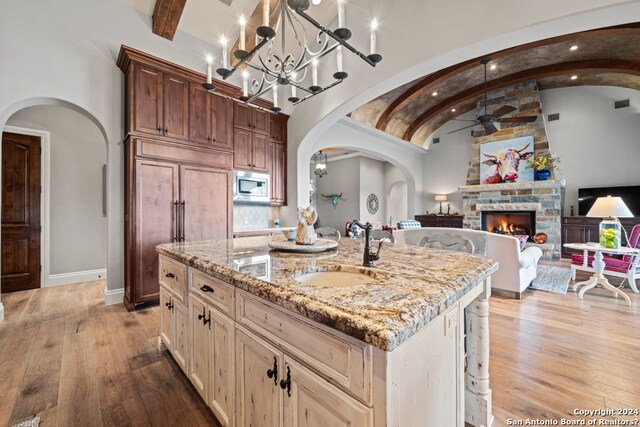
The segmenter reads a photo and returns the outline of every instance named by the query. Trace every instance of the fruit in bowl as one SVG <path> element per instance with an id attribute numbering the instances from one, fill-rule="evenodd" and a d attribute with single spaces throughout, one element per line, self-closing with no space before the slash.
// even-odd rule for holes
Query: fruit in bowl
<path id="1" fill-rule="evenodd" d="M 601 228 L 599 237 L 600 245 L 603 247 L 611 249 L 618 249 L 621 245 L 621 241 L 620 230 L 612 228 Z"/>

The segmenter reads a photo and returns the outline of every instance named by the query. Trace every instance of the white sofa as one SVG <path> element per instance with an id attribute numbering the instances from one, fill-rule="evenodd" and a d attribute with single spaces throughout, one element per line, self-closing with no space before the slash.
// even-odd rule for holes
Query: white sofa
<path id="1" fill-rule="evenodd" d="M 452 228 L 427 228 L 400 230 L 393 233 L 396 244 L 424 245 L 435 240 L 442 240 L 442 236 L 452 237 L 471 242 L 465 247 L 472 248 L 473 254 L 493 259 L 499 263 L 499 269 L 492 277 L 492 289 L 504 290 L 517 299 L 521 299 L 521 294 L 529 285 L 536 276 L 538 262 L 542 256 L 542 252 L 539 248 L 533 247 L 526 248 L 521 252 L 518 240 L 514 237 L 476 230 Z"/>

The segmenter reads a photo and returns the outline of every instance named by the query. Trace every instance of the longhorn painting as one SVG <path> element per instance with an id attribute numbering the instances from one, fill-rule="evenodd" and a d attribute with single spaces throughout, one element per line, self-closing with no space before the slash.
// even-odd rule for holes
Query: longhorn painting
<path id="1" fill-rule="evenodd" d="M 338 194 L 334 194 L 328 195 L 321 194 L 322 197 L 326 200 L 331 200 L 332 205 L 335 210 L 339 200 L 341 200 L 345 201 L 347 199 L 342 198 L 342 193 Z"/>
<path id="2" fill-rule="evenodd" d="M 526 160 L 532 157 L 534 152 L 534 136 L 516 138 L 508 140 L 485 143 L 480 146 L 480 176 L 482 184 L 490 184 L 510 182 L 529 181 L 533 181 L 534 177 L 533 168 L 527 164 Z"/>

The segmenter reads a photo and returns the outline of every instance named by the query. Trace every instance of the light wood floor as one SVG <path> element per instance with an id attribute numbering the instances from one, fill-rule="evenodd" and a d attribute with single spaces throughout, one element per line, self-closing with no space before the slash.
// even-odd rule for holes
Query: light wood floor
<path id="1" fill-rule="evenodd" d="M 2 295 L 7 317 L 0 327 L 0 426 L 12 425 L 36 415 L 42 417 L 42 426 L 182 426 L 215 425 L 215 421 L 170 357 L 157 351 L 158 308 L 129 313 L 121 306 L 103 306 L 103 282 L 86 283 Z M 529 290 L 520 302 L 496 296 L 491 299 L 491 343 L 490 376 L 496 426 L 505 426 L 508 419 L 569 417 L 575 409 L 640 408 L 640 296 L 627 290 L 635 304 L 630 308 L 600 288 L 588 293 L 581 302 L 571 290 L 565 295 Z"/>

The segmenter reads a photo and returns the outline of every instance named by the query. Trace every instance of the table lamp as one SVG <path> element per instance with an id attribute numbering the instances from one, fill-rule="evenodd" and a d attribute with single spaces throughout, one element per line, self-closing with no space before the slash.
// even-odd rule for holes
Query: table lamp
<path id="1" fill-rule="evenodd" d="M 603 247 L 614 249 L 620 248 L 621 244 L 621 224 L 617 217 L 633 217 L 633 215 L 624 202 L 621 197 L 605 196 L 607 197 L 599 197 L 586 215 L 588 217 L 604 217 L 599 226 L 599 244 Z"/>
<path id="2" fill-rule="evenodd" d="M 438 215 L 444 215 L 442 209 L 442 203 L 443 201 L 447 201 L 447 195 L 445 194 L 439 194 L 435 195 L 435 201 L 436 201 L 440 202 L 440 206 Z"/>

